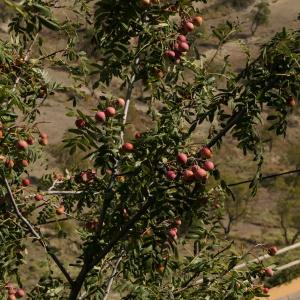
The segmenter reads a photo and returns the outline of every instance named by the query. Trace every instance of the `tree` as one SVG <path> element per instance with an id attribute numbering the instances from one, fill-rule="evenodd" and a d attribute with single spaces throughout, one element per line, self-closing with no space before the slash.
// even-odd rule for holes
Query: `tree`
<path id="1" fill-rule="evenodd" d="M 266 24 L 268 21 L 269 16 L 271 12 L 270 10 L 268 1 L 264 0 L 262 0 L 262 1 L 255 5 L 255 9 L 253 10 L 252 10 L 250 18 L 252 23 L 251 24 L 251 34 L 254 35 L 259 26 Z"/>
<path id="2" fill-rule="evenodd" d="M 58 3 L 37 1 L 23 2 L 19 4 L 5 0 L 16 13 L 10 25 L 12 42 L 1 42 L 0 60 L 1 64 L 0 107 L 1 133 L 1 219 L 0 236 L 1 240 L 0 281 L 13 295 L 14 289 L 8 282 L 17 282 L 20 288 L 25 280 L 19 268 L 26 259 L 26 249 L 30 247 L 42 247 L 51 260 L 48 271 L 27 294 L 33 299 L 108 299 L 112 286 L 123 294 L 123 299 L 249 299 L 262 294 L 260 279 L 266 276 L 262 262 L 249 264 L 245 270 L 236 270 L 235 266 L 246 259 L 255 249 L 240 253 L 234 250 L 231 242 L 223 239 L 219 232 L 217 208 L 222 206 L 221 195 L 231 192 L 212 162 L 213 149 L 221 146 L 224 136 L 231 134 L 246 156 L 251 154 L 259 167 L 252 184 L 253 192 L 260 177 L 263 154 L 257 128 L 264 117 L 263 107 L 268 107 L 268 118 L 271 128 L 279 135 L 285 135 L 287 114 L 291 110 L 286 101 L 292 96 L 296 97 L 299 90 L 299 58 L 298 47 L 300 36 L 298 31 L 282 31 L 263 47 L 259 56 L 252 62 L 248 61 L 243 71 L 237 74 L 225 67 L 221 76 L 227 78 L 226 85 L 219 86 L 217 78 L 206 69 L 202 60 L 191 48 L 193 41 L 189 41 L 189 34 L 204 21 L 189 1 L 134 1 L 104 0 L 93 2 L 76 0 L 63 8 L 74 14 L 74 19 L 59 20 L 55 16 Z M 75 107 L 86 94 L 99 95 L 96 108 L 85 114 L 76 108 L 70 113 L 76 122 L 64 144 L 70 152 L 82 151 L 94 166 L 87 170 L 74 169 L 66 177 L 46 175 L 38 188 L 29 188 L 31 184 L 27 165 L 34 162 L 48 143 L 48 135 L 40 130 L 36 118 L 41 104 L 48 100 L 48 96 L 59 91 L 68 91 Z M 74 244 L 79 244 L 74 262 L 67 265 L 41 229 L 54 222 L 71 222 L 78 236 Z M 129 107 L 134 104 L 133 91 L 138 81 L 144 82 L 153 128 L 131 137 L 126 130 Z M 48 64 L 63 69 L 73 79 L 74 87 L 47 81 L 44 71 Z M 43 46 L 43 33 L 57 32 L 67 40 L 66 47 L 47 54 Z M 194 132 L 205 122 L 213 123 L 206 140 L 191 143 Z M 77 49 L 84 38 L 82 32 L 92 32 L 94 50 L 90 55 Z M 184 255 L 181 251 L 183 242 L 194 246 L 194 255 Z M 112 95 L 107 91 L 115 78 L 121 82 L 119 90 L 114 90 Z M 160 109 L 155 108 L 154 103 L 161 103 Z M 173 21 L 176 14 L 181 21 Z M 64 250 L 70 245 L 66 242 Z"/>

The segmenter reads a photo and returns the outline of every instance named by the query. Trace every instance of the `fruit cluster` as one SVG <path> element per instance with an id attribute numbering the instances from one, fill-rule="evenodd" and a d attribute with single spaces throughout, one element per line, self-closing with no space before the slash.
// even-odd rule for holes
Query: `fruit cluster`
<path id="1" fill-rule="evenodd" d="M 189 51 L 190 47 L 186 35 L 182 34 L 180 34 L 177 38 L 175 42 L 172 43 L 172 49 L 166 50 L 165 52 L 165 56 L 170 59 L 174 60 L 176 64 L 179 64 L 181 58 L 185 53 Z M 196 16 L 191 20 L 185 20 L 182 24 L 182 32 L 186 34 L 187 33 L 193 31 L 195 27 L 193 26 L 201 26 L 203 22 L 203 18 L 200 16 Z"/>
<path id="2" fill-rule="evenodd" d="M 16 288 L 13 283 L 10 283 L 10 282 L 5 285 L 5 289 L 7 290 L 8 298 L 6 299 L 11 300 L 15 300 L 15 299 L 24 297 L 26 293 L 25 293 L 24 289 L 20 288 Z"/>
<path id="3" fill-rule="evenodd" d="M 207 147 L 202 147 L 199 152 L 200 158 L 193 158 L 193 162 L 197 162 L 190 166 L 190 168 L 180 171 L 181 177 L 184 182 L 190 183 L 196 180 L 201 181 L 205 181 L 208 177 L 209 172 L 214 170 L 215 166 L 213 162 L 207 159 L 211 158 L 213 154 L 211 149 Z M 183 166 L 187 164 L 189 160 L 188 156 L 184 153 L 178 153 L 177 158 L 178 163 Z M 169 168 L 166 173 L 166 177 L 170 180 L 174 180 L 178 177 L 177 171 L 173 168 Z M 201 163 L 201 166 L 198 164 Z"/>

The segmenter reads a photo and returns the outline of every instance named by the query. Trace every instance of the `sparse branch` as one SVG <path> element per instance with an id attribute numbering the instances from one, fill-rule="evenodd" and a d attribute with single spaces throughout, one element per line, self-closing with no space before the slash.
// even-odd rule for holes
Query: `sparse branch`
<path id="1" fill-rule="evenodd" d="M 3 176 L 3 179 L 7 189 L 11 203 L 18 217 L 26 226 L 29 231 L 39 242 L 45 249 L 46 251 L 51 257 L 63 274 L 70 284 L 74 283 L 73 282 L 73 281 L 67 270 L 65 268 L 62 263 L 58 258 L 52 251 L 50 247 L 44 242 L 39 234 L 34 228 L 31 224 L 22 214 L 18 208 L 18 206 L 16 202 L 9 184 L 5 176 Z"/>

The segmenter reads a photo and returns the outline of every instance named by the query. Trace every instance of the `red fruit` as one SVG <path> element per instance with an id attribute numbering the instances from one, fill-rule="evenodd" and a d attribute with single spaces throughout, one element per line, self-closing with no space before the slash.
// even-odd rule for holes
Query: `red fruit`
<path id="1" fill-rule="evenodd" d="M 8 295 L 15 295 L 16 291 L 16 289 L 17 288 L 13 287 L 6 290 L 8 290 L 7 293 L 8 291 Z"/>
<path id="2" fill-rule="evenodd" d="M 48 144 L 48 138 L 42 138 L 40 139 L 39 140 L 39 144 L 43 146 L 49 145 Z"/>
<path id="3" fill-rule="evenodd" d="M 23 167 L 27 167 L 29 164 L 28 160 L 24 159 L 23 161 L 22 159 L 22 163 Z"/>
<path id="4" fill-rule="evenodd" d="M 87 182 L 89 180 L 88 175 L 86 172 L 82 172 L 80 175 L 81 179 L 83 182 Z"/>
<path id="5" fill-rule="evenodd" d="M 289 98 L 287 101 L 287 105 L 291 107 L 295 107 L 296 105 L 296 100 L 293 98 Z"/>
<path id="6" fill-rule="evenodd" d="M 20 298 L 24 297 L 26 293 L 25 292 L 23 289 L 18 289 L 16 292 L 15 296 L 18 298 Z"/>
<path id="7" fill-rule="evenodd" d="M 142 133 L 138 131 L 135 133 L 135 138 L 138 139 L 141 137 Z"/>
<path id="8" fill-rule="evenodd" d="M 116 113 L 116 111 L 114 107 L 107 107 L 105 111 L 105 115 L 109 117 L 114 117 Z"/>
<path id="9" fill-rule="evenodd" d="M 176 225 L 179 226 L 183 223 L 182 222 L 181 219 L 176 219 L 175 222 Z"/>
<path id="10" fill-rule="evenodd" d="M 262 289 L 263 293 L 268 294 L 269 292 L 269 288 L 265 287 L 263 288 Z"/>
<path id="11" fill-rule="evenodd" d="M 77 119 L 75 122 L 75 124 L 77 128 L 81 128 L 85 126 L 86 124 L 86 122 L 82 119 Z"/>
<path id="12" fill-rule="evenodd" d="M 7 299 L 10 300 L 16 300 L 16 298 L 15 294 L 9 294 Z"/>
<path id="13" fill-rule="evenodd" d="M 212 171 L 215 167 L 213 162 L 211 161 L 205 161 L 205 162 L 203 166 L 204 169 L 208 171 Z"/>
<path id="14" fill-rule="evenodd" d="M 5 161 L 5 165 L 7 168 L 11 168 L 10 169 L 14 167 L 14 161 L 10 159 L 8 159 Z"/>
<path id="15" fill-rule="evenodd" d="M 185 31 L 190 32 L 194 30 L 194 26 L 192 22 L 188 21 L 187 21 L 183 23 L 183 27 Z"/>
<path id="16" fill-rule="evenodd" d="M 46 133 L 40 132 L 40 137 L 43 139 L 48 139 L 48 135 Z"/>
<path id="17" fill-rule="evenodd" d="M 24 140 L 19 140 L 17 144 L 17 147 L 22 150 L 26 150 L 24 149 L 28 148 L 28 143 Z"/>
<path id="18" fill-rule="evenodd" d="M 105 122 L 106 118 L 105 112 L 102 111 L 98 111 L 95 116 L 96 121 L 101 122 Z"/>
<path id="19" fill-rule="evenodd" d="M 56 214 L 59 215 L 60 215 L 64 214 L 65 210 L 65 207 L 62 205 L 60 205 L 56 210 Z"/>
<path id="20" fill-rule="evenodd" d="M 207 174 L 206 170 L 205 170 L 198 166 L 193 166 L 192 170 L 195 178 L 198 180 L 199 180 L 207 178 Z"/>
<path id="21" fill-rule="evenodd" d="M 124 107 L 126 103 L 126 101 L 122 98 L 118 98 L 117 101 L 117 105 L 120 107 Z"/>
<path id="22" fill-rule="evenodd" d="M 182 42 L 178 44 L 178 50 L 182 52 L 185 52 L 189 50 L 189 46 L 188 43 L 184 42 Z"/>
<path id="23" fill-rule="evenodd" d="M 272 277 L 274 275 L 274 271 L 270 268 L 266 268 L 265 270 L 264 268 L 264 272 L 267 277 Z"/>
<path id="24" fill-rule="evenodd" d="M 175 240 L 177 237 L 177 228 L 171 228 L 168 233 L 170 237 L 174 238 Z"/>
<path id="25" fill-rule="evenodd" d="M 42 201 L 44 199 L 43 195 L 39 194 L 36 194 L 35 196 L 35 200 L 40 201 Z"/>
<path id="26" fill-rule="evenodd" d="M 126 143 L 122 145 L 122 150 L 126 152 L 131 152 L 134 148 L 133 144 L 129 143 Z"/>
<path id="27" fill-rule="evenodd" d="M 179 35 L 177 38 L 177 42 L 180 42 L 178 43 L 183 42 L 187 42 L 187 39 L 185 35 Z"/>
<path id="28" fill-rule="evenodd" d="M 212 157 L 212 153 L 211 149 L 207 147 L 203 147 L 200 151 L 201 156 L 205 158 L 210 158 Z"/>
<path id="29" fill-rule="evenodd" d="M 268 251 L 267 251 L 270 256 L 275 256 L 278 250 L 276 246 L 273 246 L 269 248 Z"/>
<path id="30" fill-rule="evenodd" d="M 183 173 L 183 180 L 186 182 L 191 182 L 194 178 L 194 173 L 190 170 L 185 170 Z"/>
<path id="31" fill-rule="evenodd" d="M 22 184 L 25 188 L 25 186 L 29 186 L 31 183 L 30 179 L 28 178 L 26 178 L 22 180 Z"/>
<path id="32" fill-rule="evenodd" d="M 166 52 L 165 50 L 165 56 L 169 58 L 173 58 L 177 55 L 176 54 L 175 52 L 171 50 L 167 50 Z"/>
<path id="33" fill-rule="evenodd" d="M 179 153 L 177 157 L 178 162 L 182 164 L 186 164 L 188 160 L 188 158 L 186 154 L 184 153 Z"/>
<path id="34" fill-rule="evenodd" d="M 176 177 L 177 176 L 175 172 L 171 170 L 169 170 L 168 172 L 167 170 L 166 177 L 170 180 L 174 180 Z"/>
<path id="35" fill-rule="evenodd" d="M 29 145 L 33 145 L 34 143 L 34 139 L 31 137 L 29 137 L 26 141 Z"/>
<path id="36" fill-rule="evenodd" d="M 194 22 L 192 23 L 196 26 L 201 26 L 203 23 L 203 17 L 199 16 L 195 16 L 192 21 Z"/>

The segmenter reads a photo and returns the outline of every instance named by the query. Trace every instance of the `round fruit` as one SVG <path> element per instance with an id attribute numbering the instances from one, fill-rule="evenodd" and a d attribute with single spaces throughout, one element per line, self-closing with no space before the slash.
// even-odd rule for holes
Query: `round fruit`
<path id="1" fill-rule="evenodd" d="M 188 51 L 189 50 L 189 46 L 188 43 L 184 42 L 182 42 L 178 44 L 178 47 L 179 51 L 184 52 Z"/>
<path id="2" fill-rule="evenodd" d="M 29 163 L 28 160 L 24 159 L 23 161 L 22 159 L 22 163 L 23 167 L 28 167 Z"/>
<path id="3" fill-rule="evenodd" d="M 28 143 L 24 140 L 19 140 L 17 144 L 17 147 L 22 150 L 26 150 L 24 149 L 28 148 Z"/>
<path id="4" fill-rule="evenodd" d="M 18 289 L 16 292 L 15 296 L 18 298 L 21 298 L 25 296 L 25 291 L 22 289 Z"/>
<path id="5" fill-rule="evenodd" d="M 203 166 L 204 169 L 208 171 L 212 171 L 215 167 L 213 162 L 211 161 L 205 161 L 205 162 Z"/>
<path id="6" fill-rule="evenodd" d="M 36 194 L 35 196 L 35 200 L 40 201 L 42 201 L 44 199 L 43 195 L 39 194 Z"/>
<path id="7" fill-rule="evenodd" d="M 170 170 L 168 172 L 167 170 L 166 177 L 170 180 L 174 180 L 176 177 L 176 173 L 174 171 Z"/>
<path id="8" fill-rule="evenodd" d="M 80 175 L 82 182 L 87 182 L 89 180 L 88 175 L 86 172 L 82 172 Z"/>
<path id="9" fill-rule="evenodd" d="M 176 225 L 179 226 L 183 223 L 182 222 L 181 219 L 176 219 L 175 222 Z"/>
<path id="10" fill-rule="evenodd" d="M 82 119 L 77 119 L 75 122 L 75 124 L 77 128 L 81 128 L 85 126 L 86 124 L 86 122 Z"/>
<path id="11" fill-rule="evenodd" d="M 200 151 L 201 156 L 205 158 L 210 158 L 212 157 L 212 153 L 211 149 L 207 147 L 203 147 Z"/>
<path id="12" fill-rule="evenodd" d="M 28 178 L 26 178 L 22 180 L 22 185 L 25 187 L 30 185 L 31 183 L 30 179 Z"/>
<path id="13" fill-rule="evenodd" d="M 8 300 L 16 300 L 16 298 L 15 294 L 9 294 L 8 296 Z"/>
<path id="14" fill-rule="evenodd" d="M 60 215 L 64 214 L 65 210 L 65 207 L 62 205 L 60 205 L 56 210 L 56 214 L 59 215 Z"/>
<path id="15" fill-rule="evenodd" d="M 201 26 L 203 23 L 203 17 L 199 16 L 195 16 L 193 19 L 193 24 L 196 26 Z"/>
<path id="16" fill-rule="evenodd" d="M 99 122 L 105 122 L 106 118 L 106 116 L 104 112 L 102 111 L 98 111 L 95 116 L 96 121 Z"/>
<path id="17" fill-rule="evenodd" d="M 185 31 L 190 32 L 194 30 L 194 26 L 192 22 L 188 21 L 187 21 L 183 23 L 183 27 Z"/>
<path id="18" fill-rule="evenodd" d="M 289 98 L 287 101 L 287 105 L 291 107 L 295 107 L 296 105 L 296 100 L 293 98 Z"/>
<path id="19" fill-rule="evenodd" d="M 183 179 L 185 182 L 189 182 L 193 181 L 194 177 L 194 175 L 193 171 L 189 170 L 185 170 L 183 173 Z"/>
<path id="20" fill-rule="evenodd" d="M 171 228 L 168 233 L 170 237 L 174 238 L 174 240 L 177 236 L 177 228 Z"/>
<path id="21" fill-rule="evenodd" d="M 268 277 L 272 277 L 274 275 L 274 271 L 270 268 L 266 268 L 264 271 L 265 275 Z"/>
<path id="22" fill-rule="evenodd" d="M 268 294 L 269 292 L 269 288 L 265 287 L 262 289 L 263 293 Z"/>
<path id="23" fill-rule="evenodd" d="M 34 143 L 34 139 L 31 137 L 29 137 L 26 141 L 29 145 L 33 145 Z"/>
<path id="24" fill-rule="evenodd" d="M 146 6 L 150 6 L 151 5 L 151 1 L 149 0 L 140 0 L 140 5 L 145 7 Z"/>
<path id="25" fill-rule="evenodd" d="M 48 139 L 48 135 L 45 133 L 41 132 L 40 135 L 41 138 L 44 139 Z"/>
<path id="26" fill-rule="evenodd" d="M 105 115 L 109 117 L 114 117 L 116 113 L 116 111 L 114 107 L 107 107 L 105 111 Z"/>
<path id="27" fill-rule="evenodd" d="M 12 169 L 14 166 L 14 161 L 10 159 L 7 159 L 5 162 L 5 166 L 8 168 Z"/>
<path id="28" fill-rule="evenodd" d="M 120 107 L 124 107 L 126 103 L 126 101 L 122 98 L 118 98 L 117 101 L 117 105 Z"/>
<path id="29" fill-rule="evenodd" d="M 183 42 L 187 42 L 187 39 L 185 35 L 179 35 L 177 38 L 177 42 L 180 42 L 178 43 Z"/>
<path id="30" fill-rule="evenodd" d="M 10 289 L 14 289 L 14 284 L 10 282 L 9 282 L 5 284 L 5 289 L 9 290 Z"/>
<path id="31" fill-rule="evenodd" d="M 126 143 L 122 145 L 122 150 L 126 152 L 131 152 L 134 148 L 133 144 L 129 143 Z"/>
<path id="32" fill-rule="evenodd" d="M 278 250 L 276 246 L 273 246 L 268 249 L 268 254 L 271 256 L 275 256 L 278 251 Z"/>
<path id="33" fill-rule="evenodd" d="M 207 174 L 206 170 L 205 170 L 198 166 L 193 166 L 192 170 L 195 178 L 198 180 L 201 180 L 207 178 Z"/>
<path id="34" fill-rule="evenodd" d="M 39 144 L 43 146 L 49 145 L 48 144 L 48 138 L 42 138 L 40 139 L 39 140 Z"/>
<path id="35" fill-rule="evenodd" d="M 177 158 L 178 162 L 182 164 L 186 164 L 188 160 L 188 158 L 186 154 L 184 153 L 179 153 L 177 156 Z"/>
<path id="36" fill-rule="evenodd" d="M 176 54 L 175 52 L 171 50 L 167 50 L 166 52 L 165 50 L 165 56 L 169 58 L 173 58 L 177 55 Z"/>

